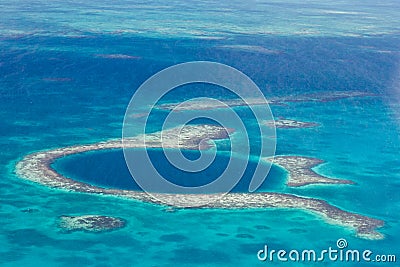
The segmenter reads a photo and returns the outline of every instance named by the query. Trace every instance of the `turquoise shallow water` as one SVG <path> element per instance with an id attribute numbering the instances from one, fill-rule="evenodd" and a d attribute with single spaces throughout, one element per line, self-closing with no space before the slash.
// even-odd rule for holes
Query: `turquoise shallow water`
<path id="1" fill-rule="evenodd" d="M 136 3 L 93 5 L 55 2 L 51 5 L 40 1 L 33 3 L 0 1 L 2 22 L 0 37 L 0 145 L 0 264 L 6 266 L 100 266 L 121 265 L 144 266 L 254 266 L 270 264 L 257 262 L 256 252 L 266 244 L 275 249 L 324 249 L 335 244 L 337 239 L 345 238 L 351 248 L 369 249 L 378 254 L 399 254 L 400 211 L 399 132 L 398 78 L 399 46 L 397 13 L 398 5 L 393 0 L 377 6 L 369 2 L 359 6 L 350 3 L 326 4 L 315 2 L 307 4 L 274 2 L 244 6 L 240 3 L 232 4 L 228 13 L 226 5 L 200 4 L 188 9 L 180 1 L 163 8 L 156 8 L 157 2 L 140 5 Z M 322 218 L 304 211 L 288 210 L 213 210 L 209 209 L 169 210 L 163 207 L 107 196 L 96 196 L 50 189 L 18 178 L 14 172 L 15 163 L 29 152 L 71 145 L 90 143 L 120 137 L 125 109 L 134 90 L 148 77 L 167 66 L 193 60 L 212 60 L 232 65 L 251 77 L 267 97 L 318 92 L 356 90 L 377 93 L 375 97 L 347 99 L 323 103 L 317 102 L 291 103 L 286 106 L 272 106 L 273 115 L 320 123 L 321 127 L 306 129 L 277 129 L 277 153 L 318 157 L 327 162 L 315 168 L 320 174 L 356 181 L 355 186 L 310 186 L 302 188 L 287 188 L 277 179 L 283 175 L 279 170 L 274 182 L 268 189 L 323 199 L 343 209 L 384 220 L 386 225 L 380 230 L 386 236 L 384 240 L 372 241 L 356 238 L 351 230 L 326 223 Z M 79 232 L 66 233 L 57 226 L 59 215 L 102 214 L 127 219 L 127 226 L 120 230 L 98 234 Z M 234 45 L 261 46 L 278 52 L 253 51 L 220 47 Z M 100 55 L 123 54 L 140 57 L 127 59 L 101 57 Z M 219 90 L 208 89 L 207 96 L 225 97 Z M 344 266 L 341 262 L 324 262 L 321 266 Z M 185 99 L 199 93 L 190 91 L 179 96 Z M 282 23 L 282 16 L 291 17 L 292 24 Z M 122 20 L 134 17 L 134 21 L 121 25 Z M 361 14 L 338 14 L 339 11 L 357 12 Z M 227 13 L 226 17 L 214 16 L 215 12 Z M 303 29 L 320 32 L 305 35 Z M 191 13 L 196 14 L 189 22 L 186 18 Z M 248 21 L 241 12 L 252 15 Z M 290 263 L 274 263 L 280 267 Z M 308 263 L 296 263 L 295 266 L 304 266 Z M 42 16 L 34 19 L 39 10 Z M 353 262 L 345 266 L 359 266 Z"/>

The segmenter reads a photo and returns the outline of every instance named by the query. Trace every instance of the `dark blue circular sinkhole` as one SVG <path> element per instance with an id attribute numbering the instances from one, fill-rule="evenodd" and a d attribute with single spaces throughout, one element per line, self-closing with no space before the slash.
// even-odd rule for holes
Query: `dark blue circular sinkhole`
<path id="1" fill-rule="evenodd" d="M 82 182 L 104 188 L 125 189 L 129 190 L 142 191 L 135 181 L 132 177 L 126 165 L 122 149 L 113 149 L 111 150 L 100 150 L 81 153 L 64 157 L 57 160 L 51 165 L 56 171 L 69 178 Z M 178 169 L 168 162 L 162 149 L 147 149 L 148 154 L 154 166 L 163 177 L 173 183 L 183 186 L 191 187 L 200 186 L 211 182 L 222 174 L 226 167 L 229 161 L 229 156 L 223 153 L 217 153 L 215 160 L 207 169 L 197 173 L 187 172 Z M 273 165 L 267 177 L 262 185 L 257 191 L 275 191 L 283 188 L 286 174 L 284 170 Z M 249 184 L 258 162 L 249 160 L 246 171 L 237 185 L 233 188 L 232 192 L 248 192 Z M 181 150 L 185 157 L 191 159 L 198 159 L 200 152 L 195 150 Z M 158 192 L 167 194 L 160 188 Z M 206 193 L 217 193 L 215 192 L 203 192 Z"/>

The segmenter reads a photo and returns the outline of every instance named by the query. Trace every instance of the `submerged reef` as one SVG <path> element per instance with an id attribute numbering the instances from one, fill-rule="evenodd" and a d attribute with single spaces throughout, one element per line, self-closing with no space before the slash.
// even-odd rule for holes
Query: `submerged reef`
<path id="1" fill-rule="evenodd" d="M 302 128 L 307 128 L 318 127 L 319 125 L 318 123 L 312 122 L 304 122 L 295 120 L 287 119 L 280 117 L 280 118 L 273 120 L 265 121 L 265 125 L 272 127 L 274 126 L 277 128 L 287 129 Z"/>
<path id="2" fill-rule="evenodd" d="M 260 54 L 273 55 L 281 54 L 284 52 L 280 50 L 270 49 L 266 48 L 262 46 L 244 45 L 223 45 L 215 47 L 220 49 L 235 50 L 245 52 L 256 53 Z"/>
<path id="3" fill-rule="evenodd" d="M 241 99 L 226 99 L 222 101 L 225 103 L 220 103 L 213 101 L 209 101 L 206 99 L 196 99 L 182 103 L 167 103 L 156 106 L 158 109 L 179 111 L 192 110 L 204 110 L 221 109 L 229 107 L 252 106 L 265 105 L 266 101 L 264 98 L 253 98 L 249 97 L 245 101 Z M 321 92 L 310 94 L 293 95 L 289 96 L 273 97 L 267 98 L 268 105 L 287 105 L 294 102 L 329 102 L 347 98 L 366 97 L 375 96 L 375 94 L 361 91 L 338 91 L 334 92 Z"/>
<path id="4" fill-rule="evenodd" d="M 123 54 L 96 54 L 98 55 L 94 55 L 99 58 L 112 59 L 140 59 L 140 57 L 136 56 L 127 55 Z"/>
<path id="5" fill-rule="evenodd" d="M 184 111 L 191 110 L 209 110 L 222 108 L 233 107 L 237 107 L 249 105 L 249 106 L 264 105 L 266 104 L 266 100 L 263 98 L 248 98 L 245 103 L 242 99 L 226 99 L 221 103 L 214 101 L 210 101 L 206 99 L 196 99 L 187 101 L 183 103 L 169 103 L 163 104 L 156 106 L 156 108 L 164 110 Z M 268 105 L 272 103 L 268 101 Z"/>
<path id="6" fill-rule="evenodd" d="M 303 94 L 287 96 L 282 97 L 272 98 L 273 102 L 275 101 L 284 103 L 297 102 L 328 102 L 335 101 L 343 99 L 351 98 L 368 97 L 372 97 L 377 95 L 369 92 L 361 91 L 333 91 L 331 92 L 319 92 L 307 94 Z"/>
<path id="7" fill-rule="evenodd" d="M 306 210 L 320 215 L 329 223 L 337 224 L 354 229 L 359 237 L 370 239 L 382 239 L 383 235 L 375 230 L 384 225 L 383 221 L 345 211 L 322 200 L 298 196 L 290 194 L 265 192 L 255 193 L 202 194 L 156 194 L 150 195 L 144 192 L 138 191 L 103 188 L 73 180 L 66 177 L 54 170 L 51 165 L 56 159 L 70 155 L 90 151 L 110 149 L 121 149 L 125 147 L 131 148 L 160 147 L 195 149 L 206 149 L 210 146 L 206 140 L 227 138 L 234 129 L 226 129 L 220 126 L 210 125 L 187 125 L 187 126 L 175 128 L 160 132 L 135 137 L 125 141 L 124 145 L 120 140 L 111 140 L 92 144 L 71 146 L 33 153 L 26 156 L 16 164 L 16 172 L 19 177 L 54 188 L 73 191 L 117 196 L 155 204 L 166 205 L 159 199 L 168 199 L 172 207 L 184 207 L 186 203 L 207 203 L 200 208 L 217 208 L 230 209 L 253 208 L 292 208 Z M 350 181 L 334 179 L 323 177 L 309 169 L 322 161 L 315 159 L 292 156 L 280 156 L 275 158 L 276 163 L 287 169 L 289 173 L 288 186 L 299 186 L 314 183 L 351 183 Z M 74 222 L 75 218 L 64 217 L 63 221 Z M 102 223 L 102 219 L 93 219 Z M 86 223 L 87 219 L 82 221 Z"/>
<path id="8" fill-rule="evenodd" d="M 125 220 L 118 218 L 106 216 L 98 215 L 90 215 L 72 216 L 68 216 L 64 215 L 60 216 L 60 220 L 59 227 L 65 230 L 70 231 L 79 231 L 94 232 L 98 232 L 109 231 L 124 227 L 126 224 Z"/>

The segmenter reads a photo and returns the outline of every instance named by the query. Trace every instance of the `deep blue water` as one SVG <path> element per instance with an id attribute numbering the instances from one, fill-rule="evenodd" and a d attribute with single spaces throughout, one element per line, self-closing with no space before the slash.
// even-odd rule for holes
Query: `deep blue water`
<path id="1" fill-rule="evenodd" d="M 59 159 L 53 165 L 54 168 L 62 173 L 66 176 L 77 180 L 107 188 L 112 188 L 134 190 L 142 191 L 141 187 L 134 180 L 128 170 L 122 150 L 109 150 L 111 151 L 94 152 L 90 152 Z M 195 187 L 205 185 L 212 182 L 222 175 L 228 164 L 230 159 L 229 155 L 218 153 L 216 157 L 211 165 L 202 171 L 198 172 L 192 172 L 184 171 L 170 164 L 161 149 L 149 149 L 148 154 L 152 162 L 155 169 L 167 180 L 177 185 L 188 187 Z M 275 166 L 274 166 L 263 184 L 258 191 L 275 190 L 282 188 L 286 177 L 285 171 Z M 248 192 L 249 185 L 258 162 L 249 161 L 245 172 L 238 183 L 232 190 L 232 192 Z M 199 157 L 199 151 L 193 151 L 183 150 L 182 152 L 187 159 L 194 160 Z M 166 193 L 161 187 L 159 192 Z M 207 191 L 203 193 L 216 193 Z"/>
<path id="2" fill-rule="evenodd" d="M 216 3 L 210 1 L 161 3 L 157 1 L 142 3 L 134 1 L 113 2 L 51 1 L 0 1 L 0 220 L 0 266 L 126 266 L 261 266 L 255 255 L 267 243 L 272 249 L 325 249 L 335 245 L 337 239 L 346 238 L 350 248 L 369 249 L 375 253 L 398 254 L 400 225 L 399 113 L 399 63 L 399 1 L 328 2 L 316 1 L 284 3 L 280 1 L 264 2 L 223 1 Z M 385 239 L 378 242 L 356 238 L 352 230 L 329 224 L 317 215 L 298 210 L 229 210 L 189 209 L 167 212 L 164 207 L 113 197 L 74 193 L 49 188 L 21 180 L 14 172 L 15 163 L 28 153 L 70 145 L 91 143 L 120 137 L 125 110 L 133 93 L 150 76 L 166 67 L 193 60 L 207 60 L 221 62 L 237 68 L 253 79 L 267 97 L 336 91 L 363 91 L 377 93 L 375 97 L 342 100 L 324 103 L 291 103 L 286 106 L 271 106 L 274 116 L 321 123 L 319 128 L 285 130 L 277 129 L 277 155 L 293 154 L 321 158 L 327 162 L 315 169 L 323 175 L 354 180 L 355 186 L 313 186 L 301 188 L 286 188 L 281 179 L 285 174 L 275 167 L 262 188 L 323 199 L 341 208 L 383 220 Z M 101 169 L 109 179 L 114 174 L 124 178 L 122 154 L 117 151 L 67 157 L 57 162 L 64 171 L 79 179 L 98 179 Z M 59 215 L 101 214 L 125 218 L 128 223 L 126 227 L 117 231 L 95 234 L 81 232 L 65 233 L 58 228 Z M 214 86 L 192 88 L 167 96 L 165 101 L 179 101 L 202 95 L 224 99 L 232 96 Z M 236 45 L 259 46 L 276 52 L 270 53 L 230 48 Z M 158 130 L 157 121 L 167 114 L 157 111 L 148 130 Z M 240 110 L 252 133 L 253 121 L 246 111 Z M 121 54 L 138 57 L 126 59 L 106 57 L 113 54 Z M 320 266 L 344 266 L 339 262 L 325 262 Z M 112 160 L 113 164 L 108 172 L 105 164 L 98 164 Z M 256 136 L 251 147 L 257 152 L 258 142 Z M 293 266 L 310 266 L 307 262 Z M 85 164 L 99 167 L 86 169 Z M 350 262 L 347 266 L 362 266 Z M 217 171 L 223 164 L 213 166 Z M 289 263 L 275 264 L 286 267 Z"/>

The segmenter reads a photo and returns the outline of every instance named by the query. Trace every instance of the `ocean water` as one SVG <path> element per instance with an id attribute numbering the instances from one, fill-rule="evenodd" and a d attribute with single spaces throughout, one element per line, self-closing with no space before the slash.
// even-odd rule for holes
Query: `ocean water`
<path id="1" fill-rule="evenodd" d="M 352 249 L 370 250 L 377 254 L 395 254 L 400 257 L 399 219 L 400 205 L 399 131 L 400 71 L 399 4 L 395 0 L 377 4 L 373 1 L 341 1 L 333 3 L 318 1 L 269 1 L 196 2 L 175 1 L 171 3 L 126 1 L 120 2 L 101 1 L 90 3 L 82 1 L 0 1 L 0 156 L 0 266 L 115 266 L 263 266 L 271 263 L 257 261 L 257 253 L 265 244 L 274 249 L 325 249 L 336 246 L 336 239 L 345 238 Z M 273 168 L 262 189 L 319 198 L 343 209 L 383 220 L 386 226 L 378 230 L 386 236 L 383 240 L 366 240 L 355 237 L 353 230 L 330 224 L 320 216 L 300 210 L 270 209 L 221 210 L 215 209 L 183 209 L 169 210 L 164 207 L 115 197 L 84 194 L 52 189 L 20 179 L 14 172 L 15 164 L 28 153 L 71 145 L 91 143 L 121 137 L 122 122 L 129 100 L 141 83 L 158 71 L 175 64 L 195 60 L 215 61 L 235 67 L 253 79 L 267 97 L 272 97 L 336 91 L 362 91 L 374 93 L 373 97 L 343 99 L 330 102 L 303 102 L 271 107 L 274 116 L 321 123 L 320 127 L 304 129 L 277 129 L 277 155 L 300 155 L 320 158 L 326 162 L 314 169 L 322 175 L 353 180 L 355 185 L 336 186 L 332 185 L 287 188 L 282 180 L 286 175 L 280 168 Z M 99 214 L 124 218 L 128 226 L 118 230 L 104 233 L 66 232 L 58 227 L 59 215 Z M 94 169 L 91 176 L 87 176 L 85 164 L 92 166 L 98 161 L 113 161 L 116 172 L 123 163 L 118 152 L 105 151 L 89 155 L 85 154 L 59 160 L 60 170 L 82 179 L 95 179 L 100 169 Z M 186 99 L 204 93 L 207 97 L 227 98 L 223 91 L 210 87 L 199 90 L 189 90 L 170 96 L 170 101 Z M 361 264 L 325 261 L 320 266 L 357 266 Z M 297 266 L 306 266 L 310 263 L 291 263 Z M 274 262 L 278 266 L 291 264 Z"/>

